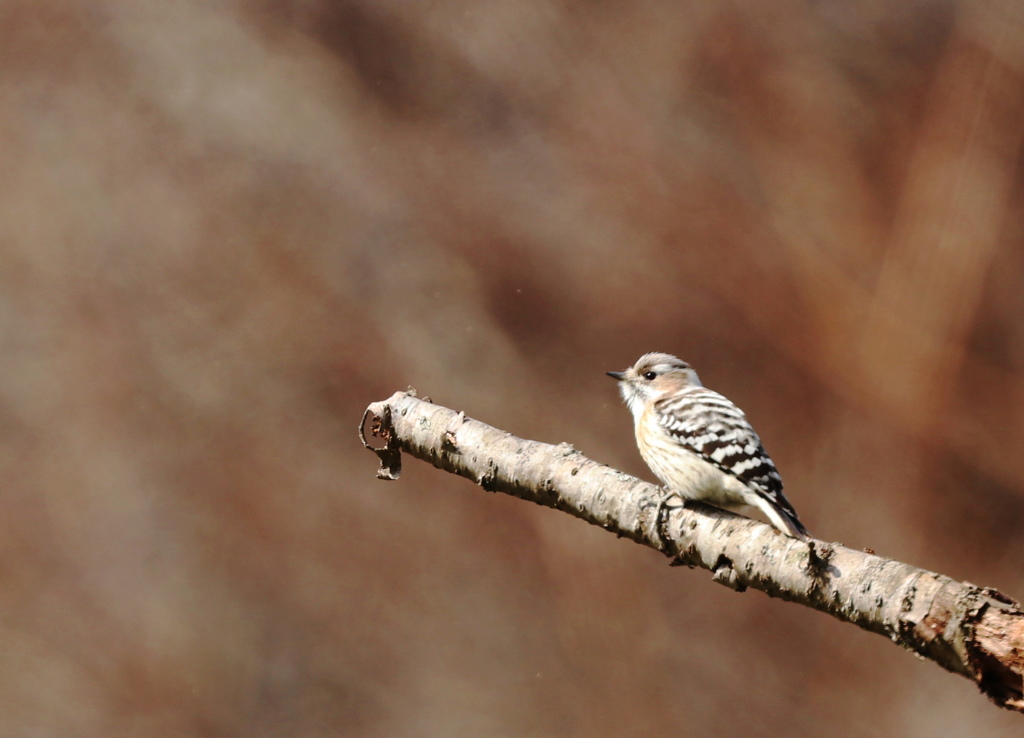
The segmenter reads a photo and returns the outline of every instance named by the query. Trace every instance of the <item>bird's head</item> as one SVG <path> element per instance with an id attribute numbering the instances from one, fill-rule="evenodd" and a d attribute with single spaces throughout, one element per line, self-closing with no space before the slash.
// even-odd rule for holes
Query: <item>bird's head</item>
<path id="1" fill-rule="evenodd" d="M 685 362 L 672 355 L 663 353 L 649 353 L 640 357 L 635 365 L 622 372 L 610 371 L 605 373 L 619 381 L 620 392 L 634 416 L 638 418 L 646 405 L 668 395 L 690 386 L 702 386 L 695 371 Z"/>

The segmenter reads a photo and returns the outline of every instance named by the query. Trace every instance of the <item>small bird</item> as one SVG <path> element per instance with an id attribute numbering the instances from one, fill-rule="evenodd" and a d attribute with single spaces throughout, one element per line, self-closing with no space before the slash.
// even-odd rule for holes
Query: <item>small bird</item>
<path id="1" fill-rule="evenodd" d="M 752 506 L 762 511 L 776 528 L 792 537 L 806 541 L 810 536 L 783 493 L 782 480 L 774 464 L 742 411 L 723 395 L 705 388 L 690 365 L 668 353 L 647 353 L 625 372 L 606 372 L 620 383 L 620 391 L 634 417 L 637 445 L 644 460 L 669 491 L 685 499 L 699 500 L 723 507 Z"/>

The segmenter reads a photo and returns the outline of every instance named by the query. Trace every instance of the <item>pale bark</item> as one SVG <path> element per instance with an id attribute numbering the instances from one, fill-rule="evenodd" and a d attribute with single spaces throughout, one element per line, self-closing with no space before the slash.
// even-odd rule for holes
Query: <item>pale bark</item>
<path id="1" fill-rule="evenodd" d="M 664 553 L 677 564 L 708 569 L 716 581 L 739 591 L 750 587 L 776 597 L 805 605 L 889 638 L 895 643 L 977 683 L 983 693 L 1000 706 L 1024 712 L 1024 614 L 1017 603 L 1000 593 L 866 552 L 817 540 L 803 542 L 784 536 L 768 525 L 699 503 L 663 505 L 664 490 L 587 458 L 567 444 L 553 445 L 522 439 L 415 396 L 410 390 L 369 405 L 360 428 L 360 437 L 382 460 L 378 477 L 396 480 L 401 470 L 401 451 L 469 479 L 489 491 L 502 492 L 560 510 Z M 368 419 L 380 444 L 368 444 L 365 431 Z"/>

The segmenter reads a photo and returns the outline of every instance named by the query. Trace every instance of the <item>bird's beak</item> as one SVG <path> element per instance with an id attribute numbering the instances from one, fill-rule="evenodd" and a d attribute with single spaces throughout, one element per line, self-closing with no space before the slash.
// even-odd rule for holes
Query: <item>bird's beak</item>
<path id="1" fill-rule="evenodd" d="M 625 380 L 625 372 L 615 371 L 609 371 L 605 373 L 611 377 L 619 381 Z"/>

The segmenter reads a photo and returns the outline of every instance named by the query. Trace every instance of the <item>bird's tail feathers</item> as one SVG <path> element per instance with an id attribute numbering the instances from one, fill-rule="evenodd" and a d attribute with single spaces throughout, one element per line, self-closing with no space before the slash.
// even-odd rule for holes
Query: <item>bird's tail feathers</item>
<path id="1" fill-rule="evenodd" d="M 809 540 L 811 537 L 805 527 L 799 520 L 794 512 L 790 511 L 761 495 L 752 495 L 748 503 L 762 511 L 776 528 L 790 536 L 802 540 Z"/>

